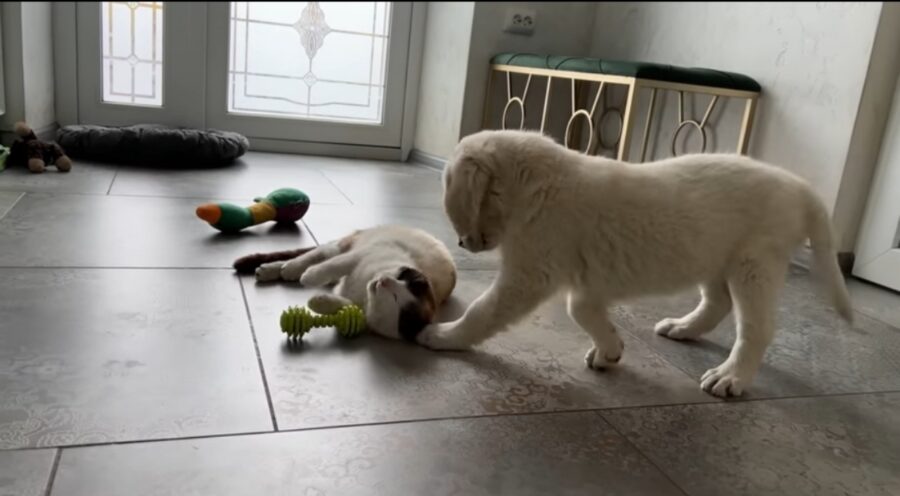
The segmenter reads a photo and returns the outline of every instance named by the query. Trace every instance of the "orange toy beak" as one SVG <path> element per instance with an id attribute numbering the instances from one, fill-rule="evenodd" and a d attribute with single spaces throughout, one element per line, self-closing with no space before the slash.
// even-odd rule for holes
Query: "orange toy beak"
<path id="1" fill-rule="evenodd" d="M 210 224 L 216 224 L 220 219 L 222 215 L 221 208 L 216 204 L 205 204 L 197 207 L 196 214 L 199 218 Z"/>

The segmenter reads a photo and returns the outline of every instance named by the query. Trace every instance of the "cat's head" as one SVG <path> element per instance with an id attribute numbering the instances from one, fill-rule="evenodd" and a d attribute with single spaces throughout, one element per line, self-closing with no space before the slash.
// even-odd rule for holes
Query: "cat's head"
<path id="1" fill-rule="evenodd" d="M 367 287 L 368 293 L 366 313 L 367 326 L 372 331 L 387 337 L 415 342 L 416 336 L 434 319 L 436 312 L 436 302 L 432 287 L 428 279 L 422 272 L 410 267 L 402 267 L 394 273 L 384 273 L 370 281 Z"/>

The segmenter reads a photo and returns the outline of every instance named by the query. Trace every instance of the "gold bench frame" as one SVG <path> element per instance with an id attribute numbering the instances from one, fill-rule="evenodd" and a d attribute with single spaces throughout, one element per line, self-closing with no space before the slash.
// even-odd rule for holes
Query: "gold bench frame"
<path id="1" fill-rule="evenodd" d="M 533 76 L 546 77 L 547 81 L 539 130 L 543 134 L 547 121 L 551 88 L 554 79 L 569 80 L 571 89 L 571 112 L 562 143 L 569 148 L 570 131 L 575 129 L 580 151 L 582 131 L 575 118 L 583 116 L 589 126 L 588 143 L 582 152 L 593 154 L 599 145 L 603 145 L 599 124 L 595 145 L 593 123 L 599 100 L 608 84 L 624 85 L 628 88 L 623 109 L 611 108 L 620 114 L 621 128 L 617 141 L 612 144 L 617 147 L 617 159 L 628 161 L 632 135 L 631 129 L 635 120 L 635 95 L 640 89 L 647 88 L 651 90 L 640 150 L 640 162 L 645 161 L 650 132 L 653 121 L 657 92 L 661 90 L 677 91 L 679 95 L 678 106 L 678 126 L 672 136 L 671 152 L 673 156 L 677 155 L 675 144 L 679 133 L 685 126 L 693 126 L 699 131 L 702 138 L 702 152 L 706 151 L 706 124 L 720 97 L 746 99 L 736 153 L 746 154 L 753 125 L 759 92 L 687 84 L 621 76 L 525 67 L 500 64 L 492 64 L 489 73 L 482 125 L 483 130 L 489 128 L 491 113 L 491 94 L 496 73 L 505 73 L 507 101 L 501 117 L 501 128 L 506 129 L 507 114 L 513 104 L 519 106 L 521 113 L 520 130 L 525 126 L 525 104 Z M 701 121 L 684 118 L 684 92 L 713 96 Z M 589 110 L 585 104 L 584 98 L 579 98 L 583 93 L 584 86 L 592 83 L 600 83 Z M 526 75 L 525 86 L 521 97 L 512 94 L 512 74 Z M 611 109 L 604 106 L 598 119 L 600 124 Z"/>

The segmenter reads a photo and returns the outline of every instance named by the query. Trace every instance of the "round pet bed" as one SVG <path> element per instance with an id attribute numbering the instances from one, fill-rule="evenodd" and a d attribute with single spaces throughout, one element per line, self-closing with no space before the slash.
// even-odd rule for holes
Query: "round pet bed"
<path id="1" fill-rule="evenodd" d="M 110 127 L 91 125 L 72 125 L 61 128 L 57 134 L 57 142 L 70 157 L 80 159 L 152 166 L 185 168 L 196 167 L 213 167 L 226 165 L 245 153 L 249 147 L 248 139 L 239 133 L 214 130 L 202 130 L 143 124 L 125 127 Z"/>

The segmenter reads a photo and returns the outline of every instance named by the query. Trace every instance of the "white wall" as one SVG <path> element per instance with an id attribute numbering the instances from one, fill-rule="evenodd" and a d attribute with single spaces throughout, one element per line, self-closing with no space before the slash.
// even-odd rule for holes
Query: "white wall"
<path id="1" fill-rule="evenodd" d="M 416 150 L 445 159 L 458 141 L 462 108 L 466 81 L 469 47 L 473 23 L 474 2 L 429 2 L 425 32 L 425 40 L 417 112 L 417 123 L 414 144 Z"/>
<path id="2" fill-rule="evenodd" d="M 6 113 L 5 112 L 6 101 L 5 94 L 4 65 L 1 57 L 0 59 L 0 116 Z M 0 8 L 0 56 L 2 56 L 3 49 L 2 38 L 2 30 L 3 10 L 4 9 Z"/>
<path id="3" fill-rule="evenodd" d="M 856 119 L 881 7 L 881 3 L 711 3 L 617 2 L 598 4 L 591 52 L 592 56 L 707 67 L 746 74 L 760 81 L 763 92 L 750 149 L 751 155 L 783 166 L 809 179 L 830 208 L 834 208 Z M 717 119 L 717 126 L 735 129 L 742 105 L 729 105 Z M 718 149 L 734 151 L 734 138 L 729 135 L 715 141 Z M 668 139 L 664 139 L 666 148 L 657 147 L 657 151 L 668 150 Z M 668 106 L 674 105 L 676 98 L 668 98 Z M 703 102 L 698 102 L 697 109 L 702 112 Z"/>
<path id="4" fill-rule="evenodd" d="M 552 2 L 535 2 L 515 4 L 496 2 L 429 2 L 425 49 L 419 95 L 415 149 L 440 158 L 446 158 L 461 137 L 480 129 L 490 59 L 494 54 L 506 51 L 528 51 L 577 55 L 586 55 L 591 44 L 591 27 L 594 21 L 595 5 L 590 3 L 567 4 L 565 9 Z M 531 36 L 516 35 L 503 32 L 503 23 L 508 7 L 522 5 L 535 11 L 537 19 L 536 28 Z M 529 102 L 538 106 L 543 95 L 542 83 L 535 82 Z M 560 84 L 554 100 L 566 98 L 568 94 Z M 524 80 L 517 80 L 514 84 L 521 90 Z M 506 102 L 503 94 L 502 99 L 494 98 L 494 104 Z M 505 91 L 499 83 L 494 89 L 498 92 Z"/>
<path id="5" fill-rule="evenodd" d="M 24 118 L 25 112 L 25 105 L 22 72 L 22 45 L 21 2 L 1 2 L 0 7 L 2 14 L 2 55 L 4 86 L 5 112 L 0 118 L 0 129 L 3 133 L 4 144 L 8 142 L 13 138 L 7 133 L 13 130 L 15 122 Z"/>
<path id="6" fill-rule="evenodd" d="M 28 29 L 22 29 L 22 53 L 25 108 L 25 119 L 33 129 L 41 129 L 55 123 L 54 101 L 53 42 L 52 35 L 51 2 L 22 2 L 22 25 Z"/>
<path id="7" fill-rule="evenodd" d="M 591 44 L 596 4 L 584 2 L 576 3 L 533 2 L 517 3 L 491 2 L 476 2 L 468 63 L 468 71 L 460 137 L 478 131 L 481 125 L 484 96 L 488 78 L 490 59 L 497 53 L 514 51 L 579 56 L 588 55 Z M 502 32 L 507 10 L 520 5 L 534 10 L 536 15 L 536 26 L 532 35 L 526 36 Z M 529 90 L 530 100 L 537 104 L 543 99 L 544 83 L 535 80 L 533 88 Z M 555 93 L 554 103 L 566 98 L 568 93 L 560 84 Z M 494 85 L 496 92 L 491 94 L 501 96 L 505 104 L 505 83 Z M 525 81 L 520 77 L 514 84 L 521 92 Z M 538 117 L 541 108 L 537 105 L 531 115 Z M 530 123 L 538 122 L 529 116 Z"/>
<path id="8" fill-rule="evenodd" d="M 10 142 L 14 137 L 11 132 L 17 121 L 26 120 L 38 133 L 52 131 L 55 124 L 53 55 L 53 44 L 51 22 L 51 2 L 2 2 L 2 8 L 3 66 L 5 112 L 0 118 L 0 129 L 4 142 Z M 43 138 L 51 137 L 44 134 Z"/>

